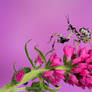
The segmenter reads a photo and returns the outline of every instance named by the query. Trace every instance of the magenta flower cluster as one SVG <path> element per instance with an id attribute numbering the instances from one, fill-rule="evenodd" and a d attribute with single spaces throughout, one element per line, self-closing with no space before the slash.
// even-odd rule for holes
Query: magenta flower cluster
<path id="1" fill-rule="evenodd" d="M 88 87 L 88 88 L 92 88 L 92 49 L 87 50 L 89 49 L 87 47 L 81 48 L 80 46 L 77 52 L 76 52 L 74 47 L 72 46 L 66 46 L 63 48 L 64 54 L 65 55 L 67 59 L 67 63 L 70 63 L 68 62 L 72 61 L 70 67 L 71 67 L 71 71 L 67 73 L 66 72 L 65 70 L 60 70 L 56 69 L 51 71 L 47 71 L 43 73 L 43 78 L 50 81 L 51 84 L 55 85 L 59 85 L 59 84 L 61 80 L 61 79 L 65 81 L 63 82 L 69 83 L 69 84 L 78 86 L 83 88 Z M 50 67 L 53 67 L 61 65 L 61 58 L 59 57 L 57 57 L 56 53 L 53 53 L 50 57 L 48 62 L 52 63 L 50 65 Z M 41 63 L 42 63 L 42 60 L 38 58 L 38 62 Z M 66 66 L 68 66 L 67 64 Z"/>
<path id="2" fill-rule="evenodd" d="M 71 73 L 68 74 L 68 79 L 67 77 L 65 81 L 70 84 L 80 86 L 78 87 L 86 88 L 84 87 L 92 88 L 92 49 L 88 49 L 87 47 L 81 48 L 80 46 L 77 52 L 74 52 L 74 47 L 64 47 L 64 53 L 67 57 L 68 60 L 68 58 L 72 60 L 72 66 L 74 66 L 74 69 L 73 67 Z M 75 58 L 72 58 L 74 54 Z"/>
<path id="3" fill-rule="evenodd" d="M 55 85 L 59 85 L 59 84 L 61 80 L 61 79 L 65 79 L 64 75 L 65 77 L 65 70 L 54 69 L 56 70 L 48 71 L 44 72 L 43 74 L 43 78 L 48 79 L 46 80 L 50 80 L 51 84 Z M 56 53 L 53 53 L 50 57 L 49 62 L 51 63 L 50 66 L 51 67 L 53 67 L 61 65 L 61 58 L 59 57 L 57 57 Z"/>
<path id="4" fill-rule="evenodd" d="M 92 88 L 92 49 L 89 49 L 86 47 L 83 48 L 79 47 L 77 52 L 75 49 L 75 47 L 71 46 L 65 46 L 63 49 L 64 53 L 64 57 L 66 57 L 66 59 L 63 59 L 63 62 L 68 62 L 64 64 L 66 67 L 70 67 L 71 68 L 69 72 L 64 71 L 66 70 L 54 69 L 50 71 L 47 71 L 43 72 L 42 77 L 44 79 L 48 82 L 49 82 L 54 85 L 54 86 L 59 85 L 61 80 L 65 80 L 63 81 L 72 85 L 75 85 L 84 89 L 86 87 L 90 88 L 88 89 Z M 53 53 L 50 57 L 47 63 L 49 63 L 49 66 L 47 66 L 52 68 L 58 66 L 62 65 L 61 64 L 61 60 L 62 61 L 60 57 L 58 57 L 56 53 Z M 15 78 L 16 81 L 17 79 L 17 82 L 20 82 L 22 79 L 25 73 L 22 69 L 20 72 L 16 73 Z M 37 65 L 43 64 L 44 62 L 40 56 L 38 54 L 37 61 Z M 67 61 L 64 61 L 65 60 Z"/>

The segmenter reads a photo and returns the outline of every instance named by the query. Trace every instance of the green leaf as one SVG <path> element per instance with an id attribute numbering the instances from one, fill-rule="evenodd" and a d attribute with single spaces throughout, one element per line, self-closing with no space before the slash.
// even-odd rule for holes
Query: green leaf
<path id="1" fill-rule="evenodd" d="M 40 82 L 39 82 L 42 89 L 44 89 L 43 83 L 44 84 L 43 80 L 40 74 L 39 73 L 38 79 L 39 77 Z"/>
<path id="2" fill-rule="evenodd" d="M 37 49 L 35 45 L 34 49 L 37 51 L 44 62 L 45 64 L 46 62 L 46 61 L 45 57 L 42 52 L 38 49 Z"/>
<path id="3" fill-rule="evenodd" d="M 35 91 L 36 92 L 42 90 L 38 87 L 26 87 L 26 90 L 29 91 Z"/>
<path id="4" fill-rule="evenodd" d="M 67 59 L 67 58 L 64 54 L 63 58 L 63 62 L 65 66 L 66 65 L 68 64 Z"/>
<path id="5" fill-rule="evenodd" d="M 45 66 L 45 68 L 49 68 L 51 64 L 51 63 L 49 59 Z"/>
<path id="6" fill-rule="evenodd" d="M 11 81 L 12 86 L 13 85 L 17 84 L 17 81 L 15 79 L 15 74 L 17 73 L 14 73 L 12 78 Z"/>
<path id="7" fill-rule="evenodd" d="M 27 73 L 31 71 L 32 70 L 28 67 L 24 67 L 23 70 L 26 74 Z"/>
<path id="8" fill-rule="evenodd" d="M 27 44 L 32 40 L 28 40 L 25 44 L 25 52 L 27 57 L 31 64 L 34 69 L 35 67 L 32 60 L 29 55 L 27 48 Z"/>
<path id="9" fill-rule="evenodd" d="M 37 66 L 36 65 L 35 69 L 39 69 L 42 65 L 41 64 Z"/>
<path id="10" fill-rule="evenodd" d="M 54 49 L 52 49 L 46 53 L 45 56 L 45 58 L 48 54 L 53 52 L 54 51 L 56 50 Z"/>
<path id="11" fill-rule="evenodd" d="M 15 73 L 17 72 L 15 66 L 15 62 L 13 65 L 13 69 Z"/>
<path id="12" fill-rule="evenodd" d="M 35 87 L 38 88 L 40 88 L 36 90 L 34 89 L 33 90 L 33 91 L 38 92 L 45 92 L 45 91 L 40 84 L 39 80 L 38 82 L 33 82 L 31 86 L 33 88 L 35 88 Z"/>
<path id="13" fill-rule="evenodd" d="M 40 83 L 38 82 L 33 82 L 31 86 L 32 87 L 39 87 Z"/>
<path id="14" fill-rule="evenodd" d="M 43 65 L 41 64 L 37 66 L 37 57 L 35 60 L 35 69 L 38 69 Z"/>

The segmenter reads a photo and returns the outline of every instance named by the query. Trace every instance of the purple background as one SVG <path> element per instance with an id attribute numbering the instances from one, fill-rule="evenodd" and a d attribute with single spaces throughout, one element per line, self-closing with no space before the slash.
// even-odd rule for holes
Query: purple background
<path id="1" fill-rule="evenodd" d="M 25 42 L 31 38 L 33 39 L 30 45 L 31 45 L 31 49 L 29 46 L 30 57 L 34 58 L 36 57 L 35 52 L 33 49 L 34 45 L 37 44 L 38 44 L 42 51 L 44 52 L 50 49 L 51 46 L 48 46 L 48 41 L 51 34 L 55 32 L 61 33 L 66 36 L 70 33 L 68 32 L 66 32 L 67 26 L 65 15 L 69 14 L 71 23 L 78 28 L 81 27 L 88 27 L 91 31 L 92 29 L 92 1 L 90 0 L 0 0 L 0 87 L 1 87 L 7 83 L 10 80 L 13 73 L 12 63 L 16 62 L 16 66 L 17 68 L 25 66 L 30 66 L 30 64 L 27 59 L 24 50 L 24 46 Z M 90 92 L 91 90 L 86 89 L 84 90 L 75 86 L 73 87 L 70 85 L 66 85 L 63 83 L 64 85 L 59 92 L 69 92 L 67 91 L 74 92 Z M 60 55 L 62 56 L 62 46 L 61 44 L 57 44 L 57 47 L 55 46 L 56 47 L 59 54 Z M 71 44 L 71 40 L 70 43 L 67 43 L 68 45 Z"/>

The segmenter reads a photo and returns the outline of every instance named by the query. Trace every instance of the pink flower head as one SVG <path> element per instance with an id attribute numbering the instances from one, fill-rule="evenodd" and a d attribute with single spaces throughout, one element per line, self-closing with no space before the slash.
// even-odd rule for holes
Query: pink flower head
<path id="1" fill-rule="evenodd" d="M 88 52 L 90 57 L 92 57 L 92 50 L 91 48 Z"/>
<path id="2" fill-rule="evenodd" d="M 87 85 L 87 78 L 86 77 L 82 77 L 84 78 L 80 79 L 81 84 L 85 86 Z"/>
<path id="3" fill-rule="evenodd" d="M 22 69 L 20 72 L 16 73 L 15 78 L 16 81 L 19 82 L 23 79 L 25 73 Z"/>
<path id="4" fill-rule="evenodd" d="M 50 62 L 53 63 L 49 66 L 52 67 L 53 67 L 61 65 L 61 58 L 57 57 L 53 59 L 54 60 Z"/>
<path id="5" fill-rule="evenodd" d="M 53 67 L 61 65 L 61 58 L 57 57 L 56 53 L 55 53 L 50 56 L 50 60 L 51 64 L 50 67 Z"/>
<path id="6" fill-rule="evenodd" d="M 80 73 L 81 72 L 81 68 L 73 68 L 72 71 L 74 73 Z"/>
<path id="7" fill-rule="evenodd" d="M 92 70 L 92 65 L 88 65 L 88 69 L 91 70 Z"/>
<path id="8" fill-rule="evenodd" d="M 79 46 L 78 49 L 77 55 L 80 56 L 82 48 Z"/>
<path id="9" fill-rule="evenodd" d="M 45 71 L 43 74 L 43 78 L 45 78 L 51 81 L 54 80 L 54 76 L 53 75 L 54 71 Z"/>
<path id="10" fill-rule="evenodd" d="M 86 86 L 90 89 L 92 89 L 92 78 L 88 78 L 86 79 L 87 83 L 86 81 Z"/>
<path id="11" fill-rule="evenodd" d="M 59 84 L 61 79 L 59 77 L 58 79 L 58 74 L 57 76 L 55 72 L 57 71 L 45 71 L 43 74 L 43 78 L 48 79 L 46 80 L 50 80 L 50 83 L 54 85 L 58 85 Z M 61 76 L 60 75 L 60 77 L 61 77 Z M 63 77 L 62 76 L 62 78 L 63 78 Z"/>
<path id="12" fill-rule="evenodd" d="M 81 51 L 80 58 L 81 56 L 82 60 L 84 60 L 88 58 L 89 56 L 88 52 L 88 48 L 86 47 L 84 47 Z"/>
<path id="13" fill-rule="evenodd" d="M 61 79 L 65 79 L 64 75 L 65 77 L 65 70 L 54 70 L 54 73 L 55 77 Z"/>
<path id="14" fill-rule="evenodd" d="M 65 46 L 63 49 L 65 56 L 67 56 L 67 59 L 70 60 L 74 53 L 75 48 L 71 46 Z"/>
<path id="15" fill-rule="evenodd" d="M 89 73 L 89 71 L 85 69 L 82 69 L 80 73 L 81 76 L 86 77 Z"/>
<path id="16" fill-rule="evenodd" d="M 78 67 L 82 69 L 88 68 L 87 67 L 87 63 L 79 63 Z"/>
<path id="17" fill-rule="evenodd" d="M 92 87 L 92 78 L 88 78 L 87 80 L 87 84 L 91 84 L 91 89 Z"/>
<path id="18" fill-rule="evenodd" d="M 92 79 L 92 73 L 89 73 L 87 76 L 87 77 Z"/>
<path id="19" fill-rule="evenodd" d="M 56 53 L 53 53 L 50 57 L 50 61 L 52 61 L 57 57 Z"/>
<path id="20" fill-rule="evenodd" d="M 71 74 L 70 79 L 72 83 L 78 85 L 78 80 L 75 75 L 72 75 Z"/>
<path id="21" fill-rule="evenodd" d="M 55 79 L 51 81 L 51 84 L 55 85 L 59 85 L 60 81 L 60 79 L 56 78 Z"/>
<path id="22" fill-rule="evenodd" d="M 72 62 L 72 65 L 80 63 L 82 61 L 80 57 L 75 58 Z"/>
<path id="23" fill-rule="evenodd" d="M 86 62 L 88 64 L 92 63 L 92 57 L 91 57 L 87 59 Z"/>
<path id="24" fill-rule="evenodd" d="M 38 55 L 37 60 L 37 65 L 39 65 L 43 63 L 43 62 L 42 58 Z"/>

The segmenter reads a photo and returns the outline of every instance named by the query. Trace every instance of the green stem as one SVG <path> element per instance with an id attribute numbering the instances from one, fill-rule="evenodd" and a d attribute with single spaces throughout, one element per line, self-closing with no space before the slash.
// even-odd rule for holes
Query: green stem
<path id="1" fill-rule="evenodd" d="M 25 91 L 26 89 L 26 87 L 21 87 L 23 88 L 18 88 L 14 90 L 21 92 L 19 91 Z"/>
<path id="2" fill-rule="evenodd" d="M 30 72 L 24 75 L 24 77 L 21 81 L 20 83 L 14 85 L 14 83 L 12 86 L 12 82 L 0 89 L 0 92 L 16 92 L 15 89 L 17 87 L 18 87 L 23 84 L 29 81 L 34 79 L 35 78 L 41 73 L 43 72 L 52 70 L 52 68 L 48 69 L 44 69 L 34 70 L 34 69 Z M 68 71 L 69 70 L 71 69 L 69 67 L 65 67 L 64 65 L 61 66 L 56 67 L 53 69 L 59 69 Z M 22 89 L 21 88 L 21 90 L 22 90 Z"/>
<path id="3" fill-rule="evenodd" d="M 8 83 L 7 85 L 0 89 L 0 92 L 17 92 L 15 90 L 16 86 L 14 84 L 12 87 L 11 83 Z"/>
<path id="4" fill-rule="evenodd" d="M 41 69 L 37 70 L 33 70 L 25 75 L 21 82 L 16 85 L 19 86 L 31 80 L 32 80 L 38 76 L 39 73 L 40 75 L 40 73 L 45 71 L 49 71 L 51 69 Z"/>

